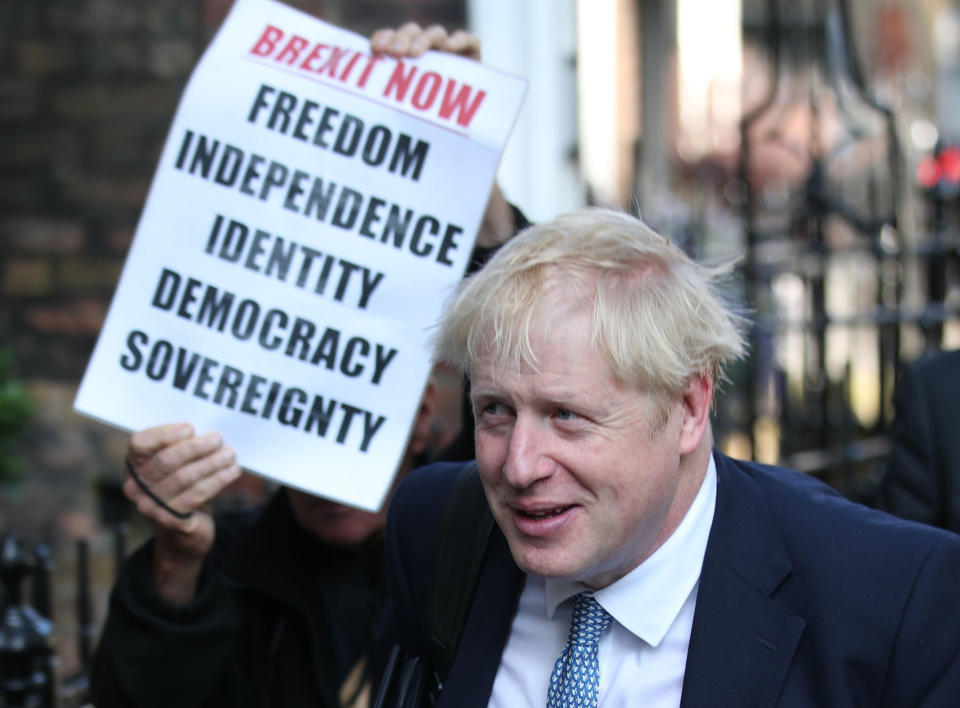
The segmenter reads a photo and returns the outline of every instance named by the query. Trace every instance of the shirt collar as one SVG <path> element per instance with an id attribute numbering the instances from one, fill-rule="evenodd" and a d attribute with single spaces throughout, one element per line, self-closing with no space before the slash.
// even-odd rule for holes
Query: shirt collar
<path id="1" fill-rule="evenodd" d="M 617 622 L 652 646 L 658 645 L 679 613 L 684 603 L 698 582 L 715 509 L 717 486 L 715 462 L 711 454 L 706 474 L 699 490 L 684 518 L 670 537 L 649 557 L 629 573 L 612 584 L 592 593 L 598 602 L 608 611 Z M 581 583 L 547 578 L 545 582 L 547 617 L 553 617 L 557 607 L 569 597 L 589 589 Z"/>

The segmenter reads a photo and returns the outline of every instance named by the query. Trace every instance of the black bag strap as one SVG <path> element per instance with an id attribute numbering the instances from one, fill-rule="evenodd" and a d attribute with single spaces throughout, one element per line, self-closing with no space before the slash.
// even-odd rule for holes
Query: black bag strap
<path id="1" fill-rule="evenodd" d="M 435 554 L 432 583 L 428 592 L 428 624 L 432 664 L 437 688 L 441 689 L 451 668 L 474 596 L 483 556 L 489 540 L 494 521 L 485 497 L 475 461 L 463 466 L 458 472 L 442 516 Z"/>
<path id="2" fill-rule="evenodd" d="M 462 466 L 458 472 L 443 511 L 434 550 L 431 584 L 428 589 L 426 614 L 429 648 L 429 657 L 412 656 L 406 653 L 399 644 L 393 647 L 386 666 L 372 708 L 428 708 L 435 705 L 453 662 L 473 599 L 482 561 L 493 525 L 493 519 L 485 498 L 475 461 Z"/>
<path id="3" fill-rule="evenodd" d="M 399 644 L 395 644 L 392 649 L 371 708 L 425 708 L 428 695 L 425 689 L 424 664 L 420 657 L 407 655 Z"/>

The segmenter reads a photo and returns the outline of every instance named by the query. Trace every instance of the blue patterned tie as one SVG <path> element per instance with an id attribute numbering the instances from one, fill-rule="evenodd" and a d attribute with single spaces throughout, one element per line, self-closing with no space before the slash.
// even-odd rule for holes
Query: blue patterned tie
<path id="1" fill-rule="evenodd" d="M 613 619 L 592 596 L 581 593 L 574 597 L 573 612 L 567 644 L 557 661 L 551 675 L 547 699 L 547 708 L 596 708 L 598 702 L 599 668 L 597 655 L 600 638 Z"/>

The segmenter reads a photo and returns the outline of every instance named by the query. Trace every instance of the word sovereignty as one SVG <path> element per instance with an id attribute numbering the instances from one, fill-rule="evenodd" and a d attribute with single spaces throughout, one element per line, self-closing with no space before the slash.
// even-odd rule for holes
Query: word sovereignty
<path id="1" fill-rule="evenodd" d="M 274 420 L 281 425 L 325 438 L 329 436 L 342 446 L 354 442 L 361 452 L 366 452 L 387 418 L 363 408 L 308 392 L 298 387 L 287 387 L 281 382 L 248 372 L 161 339 L 151 342 L 149 336 L 141 330 L 131 330 L 126 337 L 127 350 L 120 357 L 121 368 L 132 373 L 141 371 L 153 382 L 166 382 L 174 388 L 207 402 L 266 420 Z"/>

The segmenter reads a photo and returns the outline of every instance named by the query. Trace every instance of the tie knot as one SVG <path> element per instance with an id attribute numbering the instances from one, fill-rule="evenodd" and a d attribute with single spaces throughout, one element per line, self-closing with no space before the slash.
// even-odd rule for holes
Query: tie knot
<path id="1" fill-rule="evenodd" d="M 574 597 L 573 610 L 569 639 L 570 643 L 584 645 L 594 645 L 598 644 L 602 635 L 612 620 L 610 614 L 598 603 L 594 597 L 581 592 Z"/>

